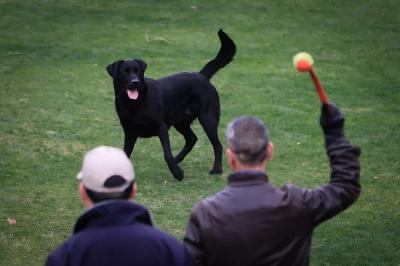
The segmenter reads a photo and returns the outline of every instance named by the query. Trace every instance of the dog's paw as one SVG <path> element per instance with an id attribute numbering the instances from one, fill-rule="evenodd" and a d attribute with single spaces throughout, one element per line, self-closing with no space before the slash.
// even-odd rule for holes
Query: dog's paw
<path id="1" fill-rule="evenodd" d="M 208 173 L 211 175 L 218 175 L 222 174 L 223 170 L 222 172 L 222 168 L 220 168 L 214 169 L 214 168 Z"/>
<path id="2" fill-rule="evenodd" d="M 181 169 L 177 169 L 173 174 L 174 174 L 174 178 L 179 181 L 182 181 L 184 177 L 184 173 Z"/>

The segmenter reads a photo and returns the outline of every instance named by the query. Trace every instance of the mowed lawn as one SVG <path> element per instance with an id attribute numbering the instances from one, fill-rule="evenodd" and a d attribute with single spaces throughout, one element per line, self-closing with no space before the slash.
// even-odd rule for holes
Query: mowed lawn
<path id="1" fill-rule="evenodd" d="M 179 1 L 31 0 L 0 0 L 0 265 L 43 265 L 49 252 L 70 236 L 74 223 L 84 209 L 78 198 L 76 177 L 85 151 L 100 144 L 122 147 L 123 135 L 114 108 L 112 82 L 104 67 L 118 59 L 141 58 L 148 64 L 146 75 L 155 78 L 181 71 L 198 71 L 219 49 L 217 31 L 221 26 L 237 43 L 236 59 L 211 80 L 219 91 L 222 111 L 219 132 L 222 141 L 226 126 L 235 116 L 246 114 L 255 115 L 267 122 L 276 150 L 274 160 L 270 162 L 268 173 L 271 182 L 279 186 L 289 182 L 312 188 L 329 181 L 329 169 L 318 122 L 320 106 L 309 76 L 295 72 L 291 62 L 294 54 L 306 50 L 313 55 L 317 72 L 330 97 L 346 114 L 346 132 L 351 141 L 362 146 L 362 193 L 358 201 L 347 211 L 316 228 L 311 253 L 311 265 L 399 265 L 400 261 L 400 157 L 399 153 L 400 137 L 400 1 L 379 1 L 267 0 L 241 1 L 233 0 Z M 213 160 L 212 148 L 199 123 L 192 124 L 200 140 L 181 165 L 187 177 L 181 182 L 175 182 L 164 161 L 159 139 L 142 139 L 136 145 L 133 157 L 139 189 L 138 202 L 148 207 L 157 226 L 181 239 L 192 205 L 224 187 L 229 170 L 224 158 L 224 175 L 208 176 Z M 183 138 L 172 128 L 170 135 L 173 152 L 178 152 L 184 143 Z"/>

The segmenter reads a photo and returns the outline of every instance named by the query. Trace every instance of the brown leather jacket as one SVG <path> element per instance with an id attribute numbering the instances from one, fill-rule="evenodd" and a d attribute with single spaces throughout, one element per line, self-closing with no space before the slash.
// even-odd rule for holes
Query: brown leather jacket
<path id="1" fill-rule="evenodd" d="M 193 209 L 187 225 L 184 243 L 197 265 L 227 265 L 231 266 L 274 265 L 308 265 L 312 234 L 314 227 L 345 209 L 355 201 L 360 193 L 359 174 L 360 170 L 358 158 L 360 149 L 349 143 L 342 133 L 325 136 L 327 152 L 330 160 L 331 176 L 329 184 L 313 189 L 303 189 L 290 184 L 279 189 L 268 182 L 267 174 L 260 172 L 237 172 L 230 175 L 227 187 L 213 196 L 200 201 Z"/>

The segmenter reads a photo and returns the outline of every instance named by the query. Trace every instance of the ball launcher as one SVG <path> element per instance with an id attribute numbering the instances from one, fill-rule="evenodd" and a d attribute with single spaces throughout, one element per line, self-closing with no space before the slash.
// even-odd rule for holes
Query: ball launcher
<path id="1" fill-rule="evenodd" d="M 329 99 L 323 87 L 320 82 L 318 77 L 313 67 L 313 65 L 314 61 L 310 54 L 309 54 L 305 52 L 301 52 L 296 54 L 293 58 L 293 64 L 296 69 L 300 72 L 309 72 L 314 84 L 320 100 L 322 104 L 327 104 L 329 103 Z"/>

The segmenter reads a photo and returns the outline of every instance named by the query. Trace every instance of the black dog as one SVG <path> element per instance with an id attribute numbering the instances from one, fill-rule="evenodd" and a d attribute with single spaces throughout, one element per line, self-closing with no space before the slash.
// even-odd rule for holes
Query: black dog
<path id="1" fill-rule="evenodd" d="M 212 144 L 215 158 L 213 167 L 209 174 L 222 174 L 222 146 L 219 140 L 217 132 L 220 114 L 220 106 L 218 93 L 209 80 L 218 70 L 224 67 L 232 60 L 236 50 L 236 46 L 226 33 L 219 29 L 218 35 L 221 42 L 221 47 L 217 56 L 206 64 L 199 73 L 180 73 L 155 80 L 145 77 L 146 63 L 139 59 L 129 60 L 119 60 L 107 66 L 107 70 L 113 80 L 116 110 L 125 134 L 124 149 L 129 158 L 138 137 L 144 138 L 159 136 L 164 152 L 164 157 L 170 170 L 177 180 L 182 180 L 184 176 L 183 172 L 178 165 L 191 150 L 197 141 L 197 137 L 189 126 L 197 117 Z M 185 137 L 185 145 L 178 155 L 174 158 L 171 152 L 168 129 L 172 126 Z"/>

